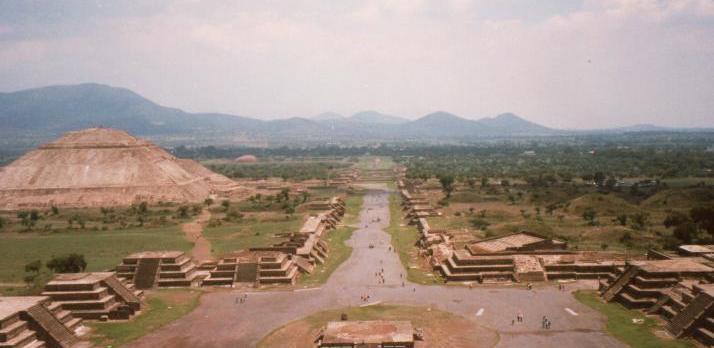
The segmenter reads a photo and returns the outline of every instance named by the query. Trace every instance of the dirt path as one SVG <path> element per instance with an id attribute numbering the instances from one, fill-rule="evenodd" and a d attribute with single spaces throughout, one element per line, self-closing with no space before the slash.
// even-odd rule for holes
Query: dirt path
<path id="1" fill-rule="evenodd" d="M 560 291 L 554 286 L 539 287 L 531 291 L 519 286 L 488 287 L 424 286 L 407 282 L 402 285 L 403 277 L 406 273 L 396 253 L 390 250 L 390 237 L 384 230 L 389 224 L 388 193 L 383 185 L 366 193 L 360 217 L 359 228 L 346 243 L 354 248 L 351 257 L 338 268 L 321 288 L 281 291 L 250 292 L 246 302 L 241 304 L 236 299 L 247 292 L 236 290 L 215 291 L 202 296 L 201 303 L 192 313 L 140 339 L 128 346 L 153 348 L 160 346 L 183 347 L 254 347 L 260 339 L 281 326 L 316 312 L 364 304 L 359 297 L 369 293 L 372 302 L 406 305 L 427 306 L 459 315 L 479 325 L 496 330 L 501 337 L 496 347 L 623 347 L 624 345 L 606 333 L 603 316 L 580 303 L 568 292 Z M 541 319 L 545 314 L 553 324 L 553 330 L 541 329 Z M 568 287 L 596 288 L 596 282 L 581 282 Z M 525 316 L 525 323 L 512 325 L 512 321 L 519 312 Z M 374 273 L 383 270 L 385 281 L 380 283 Z"/>
<path id="2" fill-rule="evenodd" d="M 181 228 L 185 235 L 186 239 L 195 244 L 191 252 L 192 255 L 197 261 L 212 260 L 211 249 L 211 244 L 202 234 L 204 226 L 211 219 L 211 212 L 207 209 L 203 209 L 196 219 L 190 222 L 182 224 Z"/>

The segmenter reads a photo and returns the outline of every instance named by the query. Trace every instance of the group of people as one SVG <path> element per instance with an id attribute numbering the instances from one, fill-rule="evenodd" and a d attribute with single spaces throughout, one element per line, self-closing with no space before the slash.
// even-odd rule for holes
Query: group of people
<path id="1" fill-rule="evenodd" d="M 542 328 L 545 329 L 550 329 L 551 325 L 551 321 L 545 316 L 543 316 L 542 321 Z"/>
<path id="2" fill-rule="evenodd" d="M 237 297 L 235 303 L 238 304 L 242 304 L 246 302 L 248 295 L 246 294 L 244 294 Z"/>
<path id="3" fill-rule="evenodd" d="M 364 294 L 362 295 L 361 296 L 361 300 L 362 302 L 366 302 L 369 301 L 370 297 L 370 295 L 368 294 Z"/>
<path id="4" fill-rule="evenodd" d="M 381 270 L 377 272 L 375 272 L 375 277 L 377 278 L 378 284 L 385 284 L 386 281 L 384 275 L 384 268 L 381 268 Z"/>
<path id="5" fill-rule="evenodd" d="M 516 319 L 512 320 L 512 325 L 515 325 L 516 322 L 521 323 L 525 322 L 524 321 L 524 316 L 522 312 L 518 312 L 516 315 Z"/>
<path id="6" fill-rule="evenodd" d="M 514 325 L 517 323 L 523 323 L 524 321 L 524 316 L 522 312 L 518 312 L 516 315 L 516 318 L 512 320 L 512 324 L 510 325 Z M 542 318 L 542 326 L 540 326 L 544 329 L 550 329 L 551 327 L 552 322 L 544 315 Z"/>

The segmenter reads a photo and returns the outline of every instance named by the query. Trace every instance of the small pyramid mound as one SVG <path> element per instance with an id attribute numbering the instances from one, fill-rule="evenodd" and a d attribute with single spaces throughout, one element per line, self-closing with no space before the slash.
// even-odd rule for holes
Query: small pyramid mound
<path id="1" fill-rule="evenodd" d="M 243 155 L 235 159 L 236 162 L 241 163 L 253 163 L 257 162 L 257 157 L 253 155 L 247 154 L 248 155 Z"/>
<path id="2" fill-rule="evenodd" d="M 0 209 L 17 209 L 27 207 L 63 206 L 67 207 L 120 206 L 142 201 L 153 203 L 160 201 L 173 202 L 199 202 L 213 194 L 222 193 L 235 187 L 230 179 L 212 172 L 194 161 L 177 159 L 169 153 L 148 141 L 134 137 L 123 131 L 109 128 L 91 128 L 66 134 L 57 140 L 28 153 L 4 168 L 0 168 Z"/>

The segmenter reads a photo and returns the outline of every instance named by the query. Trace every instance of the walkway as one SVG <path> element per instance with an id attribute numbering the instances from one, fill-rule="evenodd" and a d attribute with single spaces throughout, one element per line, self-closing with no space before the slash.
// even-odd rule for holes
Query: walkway
<path id="1" fill-rule="evenodd" d="M 211 249 L 211 244 L 202 234 L 204 226 L 211 219 L 211 214 L 208 208 L 204 208 L 197 218 L 190 222 L 184 223 L 181 227 L 187 240 L 194 243 L 191 253 L 194 258 L 199 261 L 212 260 Z"/>
<path id="2" fill-rule="evenodd" d="M 403 287 L 400 275 L 406 273 L 396 253 L 389 251 L 390 236 L 382 230 L 389 224 L 388 192 L 384 190 L 373 190 L 366 195 L 360 217 L 360 227 L 347 243 L 355 249 L 350 258 L 338 268 L 322 288 L 291 291 L 251 292 L 245 304 L 236 304 L 236 298 L 244 293 L 235 290 L 217 291 L 203 295 L 199 306 L 191 313 L 175 322 L 140 339 L 130 346 L 153 348 L 159 346 L 186 347 L 253 347 L 263 337 L 280 326 L 318 311 L 362 304 L 359 296 L 368 293 L 373 301 L 397 304 L 429 306 L 458 314 L 498 331 L 501 337 L 497 347 L 624 347 L 621 343 L 604 332 L 604 318 L 598 313 L 579 303 L 569 293 L 560 291 L 555 287 L 547 287 L 529 291 L 519 287 L 476 287 L 472 289 L 455 286 L 424 286 L 407 283 Z M 544 314 L 553 322 L 551 330 L 541 330 L 541 319 Z M 525 323 L 510 325 L 519 311 L 525 315 Z M 384 268 L 385 283 L 380 285 L 374 273 Z M 578 286 L 593 286 L 592 282 Z"/>

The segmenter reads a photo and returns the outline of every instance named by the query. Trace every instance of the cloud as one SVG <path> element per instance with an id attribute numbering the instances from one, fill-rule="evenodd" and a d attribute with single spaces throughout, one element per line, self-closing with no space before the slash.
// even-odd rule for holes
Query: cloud
<path id="1" fill-rule="evenodd" d="M 161 103 L 194 111 L 221 111 L 261 117 L 281 117 L 315 114 L 330 110 L 347 114 L 369 108 L 413 118 L 441 108 L 469 117 L 481 117 L 511 111 L 547 125 L 566 127 L 598 127 L 646 122 L 673 125 L 711 125 L 714 102 L 709 94 L 714 88 L 714 9 L 711 0 L 643 1 L 610 0 L 606 1 L 538 1 L 365 1 L 319 2 L 298 0 L 281 3 L 176 1 L 147 9 L 129 9 L 116 16 L 92 16 L 86 21 L 70 15 L 68 23 L 53 19 L 51 28 L 92 28 L 88 30 L 66 30 L 65 38 L 36 33 L 38 26 L 10 40 L 0 50 L 0 88 L 7 90 L 51 83 L 95 81 L 128 87 Z M 0 41 L 4 24 L 0 16 Z"/>

